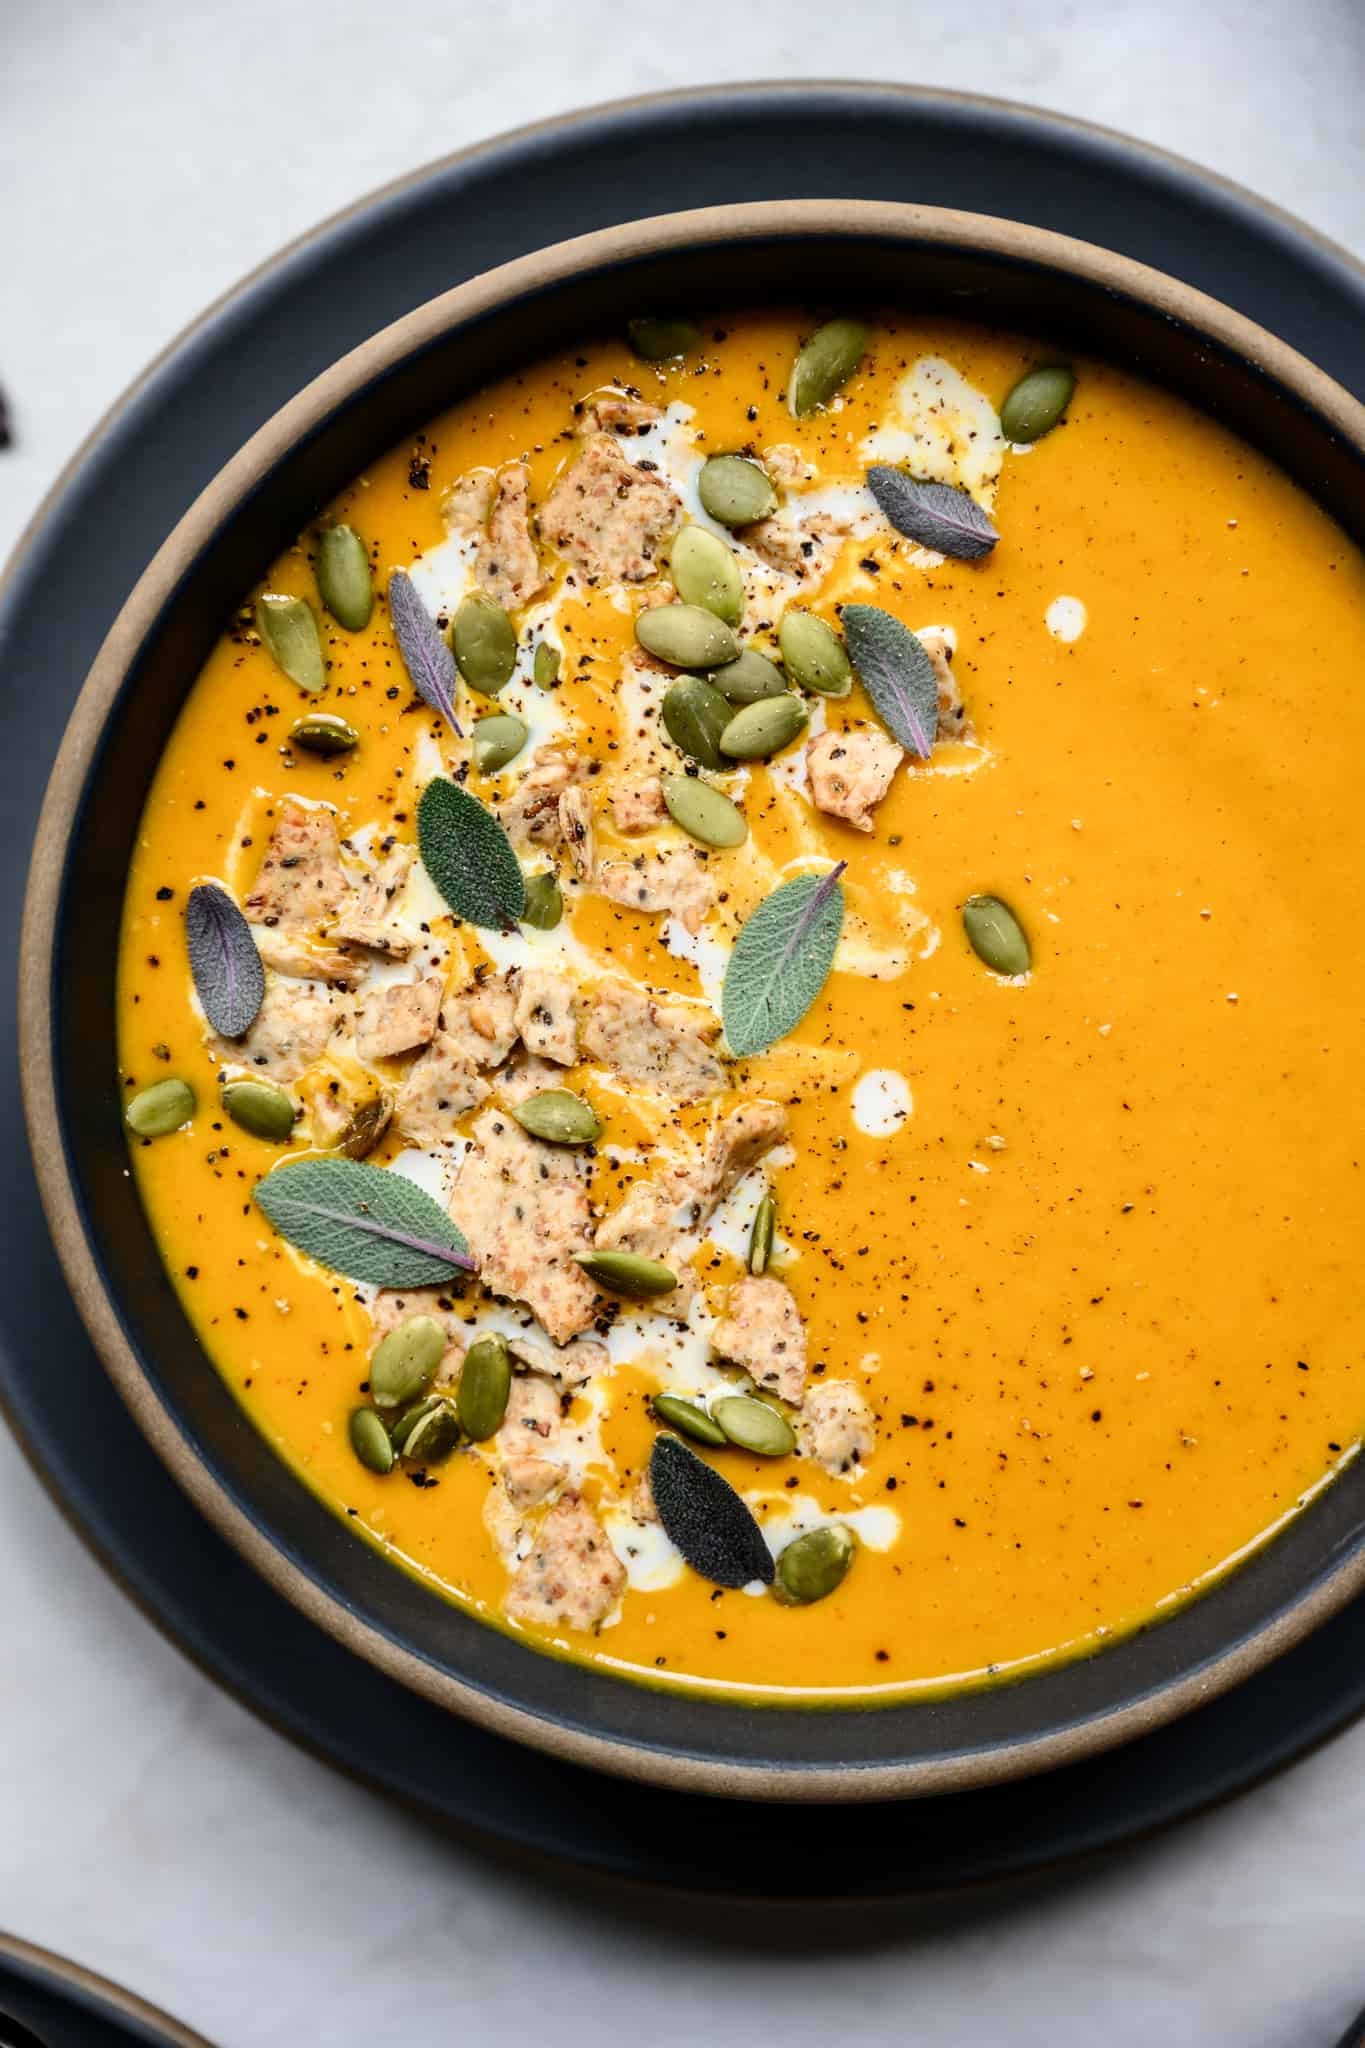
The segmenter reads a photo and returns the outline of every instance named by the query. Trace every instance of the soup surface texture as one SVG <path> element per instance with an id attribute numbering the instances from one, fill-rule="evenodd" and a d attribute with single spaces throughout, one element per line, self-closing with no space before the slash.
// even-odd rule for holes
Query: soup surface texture
<path id="1" fill-rule="evenodd" d="M 357 1531 L 445 1595 L 555 1651 L 659 1682 L 780 1697 L 890 1696 L 1016 1674 L 1146 1623 L 1243 1557 L 1355 1452 L 1361 1429 L 1365 1192 L 1354 1120 L 1365 974 L 1352 929 L 1365 723 L 1365 564 L 1331 521 L 1275 468 L 1172 396 L 1084 360 L 1063 418 L 1030 444 L 1006 441 L 999 408 L 1041 356 L 1021 339 L 891 314 L 849 338 L 842 384 L 788 389 L 811 323 L 789 313 L 724 316 L 658 362 L 611 338 L 508 377 L 372 465 L 276 564 L 227 629 L 189 695 L 150 792 L 126 896 L 118 1048 L 137 1185 L 192 1326 L 266 1439 Z M 395 1183 L 429 1197 L 390 1226 Z"/>

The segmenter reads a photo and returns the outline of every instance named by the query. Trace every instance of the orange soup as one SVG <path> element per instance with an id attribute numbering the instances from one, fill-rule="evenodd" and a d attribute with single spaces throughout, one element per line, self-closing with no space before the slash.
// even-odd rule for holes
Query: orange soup
<path id="1" fill-rule="evenodd" d="M 890 1697 L 1016 1675 L 1146 1624 L 1244 1558 L 1356 1452 L 1365 1408 L 1357 1260 L 1365 1203 L 1353 1120 L 1365 968 L 1340 935 L 1355 876 L 1365 712 L 1365 566 L 1334 523 L 1273 466 L 1176 398 L 1095 361 L 1059 366 L 1017 338 L 899 315 L 823 327 L 788 313 L 639 326 L 480 391 L 358 477 L 248 595 L 189 694 L 146 806 L 123 919 L 119 1061 L 137 1185 L 188 1317 L 263 1437 L 358 1533 L 441 1594 L 550 1650 L 653 1682 L 781 1698 Z"/>

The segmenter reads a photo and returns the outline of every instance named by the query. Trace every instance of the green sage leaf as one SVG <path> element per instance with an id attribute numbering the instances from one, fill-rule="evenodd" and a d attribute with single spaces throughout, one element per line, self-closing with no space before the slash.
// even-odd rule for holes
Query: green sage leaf
<path id="1" fill-rule="evenodd" d="M 854 668 L 879 717 L 899 744 L 924 759 L 930 758 L 936 734 L 938 713 L 938 682 L 929 656 L 916 636 L 889 612 L 874 606 L 852 605 L 844 607 L 841 617 L 847 651 Z"/>
<path id="2" fill-rule="evenodd" d="M 845 904 L 840 879 L 847 863 L 841 862 L 824 876 L 805 876 L 781 885 L 752 913 L 740 931 L 725 972 L 721 1008 L 726 1040 L 735 1056 L 748 1056 L 762 1051 L 791 1032 L 811 1007 L 827 980 L 843 926 Z"/>
<path id="3" fill-rule="evenodd" d="M 485 929 L 511 930 L 526 911 L 526 887 L 516 855 L 498 819 L 466 791 L 444 778 L 434 778 L 425 789 L 418 805 L 418 841 L 422 862 L 443 899 L 458 918 Z"/>
<path id="4" fill-rule="evenodd" d="M 405 1176 L 387 1169 L 343 1158 L 315 1158 L 277 1167 L 257 1183 L 253 1197 L 281 1236 L 320 1264 L 348 1277 L 381 1287 L 418 1287 L 440 1284 L 475 1268 L 465 1239 L 438 1203 Z"/>

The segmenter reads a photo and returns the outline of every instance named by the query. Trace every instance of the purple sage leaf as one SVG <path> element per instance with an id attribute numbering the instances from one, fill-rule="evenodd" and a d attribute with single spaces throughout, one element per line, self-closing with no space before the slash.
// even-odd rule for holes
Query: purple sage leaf
<path id="1" fill-rule="evenodd" d="M 407 572 L 398 568 L 391 573 L 388 588 L 390 619 L 403 662 L 417 695 L 444 718 L 459 737 L 463 734 L 455 712 L 456 670 L 455 658 Z"/>
<path id="2" fill-rule="evenodd" d="M 261 1006 L 265 992 L 264 968 L 251 929 L 238 906 L 222 887 L 212 882 L 194 886 L 185 905 L 186 940 L 194 983 L 203 1011 L 213 1029 L 225 1038 L 239 1038 L 249 1030 Z"/>
<path id="3" fill-rule="evenodd" d="M 924 759 L 930 758 L 937 730 L 938 688 L 933 664 L 919 639 L 889 612 L 875 606 L 849 605 L 842 608 L 841 619 L 848 656 L 879 717 L 900 745 Z"/>
<path id="4" fill-rule="evenodd" d="M 867 482 L 881 510 L 895 530 L 925 547 L 952 558 L 970 561 L 987 556 L 1000 537 L 986 513 L 967 492 L 946 483 L 916 481 L 898 468 L 878 464 L 867 471 Z"/>

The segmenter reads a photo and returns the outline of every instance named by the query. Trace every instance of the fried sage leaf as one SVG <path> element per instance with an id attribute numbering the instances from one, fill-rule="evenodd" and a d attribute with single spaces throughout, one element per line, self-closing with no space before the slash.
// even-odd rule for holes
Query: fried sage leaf
<path id="1" fill-rule="evenodd" d="M 391 623 L 405 669 L 417 694 L 446 720 L 457 735 L 462 733 L 455 711 L 456 665 L 454 656 L 408 574 L 403 569 L 395 569 L 389 579 L 388 598 Z"/>
<path id="2" fill-rule="evenodd" d="M 251 1028 L 265 995 L 264 968 L 250 928 L 240 909 L 221 886 L 208 882 L 192 889 L 186 904 L 185 919 L 187 945 L 194 984 L 204 1013 L 213 1029 L 225 1038 L 239 1038 Z"/>
<path id="3" fill-rule="evenodd" d="M 256 1183 L 254 1198 L 278 1232 L 297 1248 L 327 1268 L 378 1287 L 415 1287 L 438 1285 L 475 1268 L 465 1239 L 438 1203 L 401 1173 L 348 1159 L 329 1157 L 278 1166 Z"/>
<path id="4" fill-rule="evenodd" d="M 824 876 L 807 876 L 782 884 L 759 905 L 740 930 L 723 978 L 721 1011 L 726 1040 L 736 1057 L 758 1054 L 794 1029 L 817 998 L 829 973 L 842 929 L 845 905 L 840 879 L 846 864 L 842 862 Z"/>
<path id="5" fill-rule="evenodd" d="M 525 884 L 517 857 L 499 821 L 477 799 L 448 780 L 437 777 L 426 786 L 418 805 L 418 840 L 422 863 L 446 903 L 458 918 L 482 928 L 511 931 L 527 909 Z"/>
<path id="6" fill-rule="evenodd" d="M 774 1580 L 774 1564 L 758 1524 L 745 1502 L 723 1477 L 674 1435 L 662 1434 L 655 1438 L 650 1461 L 650 1486 L 663 1529 L 691 1567 L 711 1582 L 738 1589 L 756 1580 L 768 1586 Z"/>
<path id="7" fill-rule="evenodd" d="M 933 666 L 920 640 L 895 617 L 877 606 L 851 605 L 844 608 L 842 616 L 846 647 L 854 668 L 879 717 L 899 744 L 924 759 L 930 758 L 936 734 L 938 713 L 938 686 Z"/>
<path id="8" fill-rule="evenodd" d="M 986 513 L 967 492 L 946 483 L 916 480 L 891 465 L 875 465 L 867 471 L 867 481 L 882 512 L 897 531 L 925 547 L 952 558 L 970 561 L 987 556 L 1000 537 Z"/>

